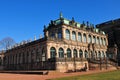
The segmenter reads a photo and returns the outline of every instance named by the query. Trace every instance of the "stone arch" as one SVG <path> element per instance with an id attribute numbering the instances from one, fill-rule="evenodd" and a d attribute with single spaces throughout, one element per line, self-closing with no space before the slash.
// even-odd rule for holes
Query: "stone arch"
<path id="1" fill-rule="evenodd" d="M 70 32 L 67 28 L 65 32 L 66 34 L 66 39 L 69 40 L 70 40 Z"/>
<path id="2" fill-rule="evenodd" d="M 82 35 L 79 31 L 78 33 L 78 41 L 81 42 L 82 42 Z"/>
<path id="3" fill-rule="evenodd" d="M 83 57 L 88 58 L 88 51 L 86 50 L 85 49 L 84 54 L 85 56 Z"/>
<path id="4" fill-rule="evenodd" d="M 77 50 L 75 48 L 73 51 L 73 56 L 77 58 L 78 56 Z"/>
<path id="5" fill-rule="evenodd" d="M 83 35 L 83 42 L 86 43 L 87 42 L 87 38 L 85 32 Z"/>
<path id="6" fill-rule="evenodd" d="M 64 58 L 64 52 L 63 48 L 60 47 L 59 50 L 59 58 Z"/>
<path id="7" fill-rule="evenodd" d="M 69 47 L 67 50 L 67 57 L 70 58 L 72 57 L 71 49 Z"/>
<path id="8" fill-rule="evenodd" d="M 76 32 L 74 31 L 72 31 L 72 40 L 76 41 Z"/>
<path id="9" fill-rule="evenodd" d="M 53 47 L 51 47 L 50 50 L 50 58 L 55 58 L 56 56 L 56 49 Z"/>
<path id="10" fill-rule="evenodd" d="M 91 43 L 92 41 L 92 36 L 90 35 L 88 35 L 88 43 Z"/>
<path id="11" fill-rule="evenodd" d="M 82 58 L 83 58 L 83 52 L 80 48 L 79 53 L 79 57 Z"/>

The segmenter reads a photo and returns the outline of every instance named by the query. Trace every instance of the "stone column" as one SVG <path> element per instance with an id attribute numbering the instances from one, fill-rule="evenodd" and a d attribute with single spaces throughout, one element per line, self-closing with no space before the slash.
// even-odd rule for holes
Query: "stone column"
<path id="1" fill-rule="evenodd" d="M 81 33 L 82 42 L 84 42 L 83 33 Z"/>
<path id="2" fill-rule="evenodd" d="M 72 40 L 72 31 L 70 29 L 70 40 Z"/>
<path id="3" fill-rule="evenodd" d="M 76 41 L 78 41 L 78 32 L 74 32 L 76 33 Z"/>
<path id="4" fill-rule="evenodd" d="M 56 58 L 59 58 L 59 49 L 60 48 L 56 47 Z"/>
<path id="5" fill-rule="evenodd" d="M 62 38 L 65 39 L 66 38 L 65 29 L 66 28 L 62 27 Z"/>
<path id="6" fill-rule="evenodd" d="M 50 58 L 50 46 L 47 45 L 47 59 Z"/>

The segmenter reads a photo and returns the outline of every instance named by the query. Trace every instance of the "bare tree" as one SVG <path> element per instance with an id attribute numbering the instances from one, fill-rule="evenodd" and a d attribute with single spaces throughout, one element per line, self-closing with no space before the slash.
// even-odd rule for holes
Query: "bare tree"
<path id="1" fill-rule="evenodd" d="M 6 50 L 8 49 L 15 44 L 15 42 L 11 37 L 7 37 L 3 39 L 0 41 L 0 46 Z"/>

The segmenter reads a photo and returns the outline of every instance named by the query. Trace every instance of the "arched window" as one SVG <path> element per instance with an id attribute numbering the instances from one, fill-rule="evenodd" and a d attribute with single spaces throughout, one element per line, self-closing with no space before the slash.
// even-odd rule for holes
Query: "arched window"
<path id="1" fill-rule="evenodd" d="M 51 34 L 51 38 L 55 38 L 55 33 L 53 31 Z"/>
<path id="2" fill-rule="evenodd" d="M 101 38 L 101 44 L 104 45 L 103 42 L 103 38 Z"/>
<path id="3" fill-rule="evenodd" d="M 106 39 L 104 37 L 103 44 L 104 45 L 106 45 Z"/>
<path id="4" fill-rule="evenodd" d="M 99 57 L 97 55 L 97 51 L 95 51 L 95 58 Z"/>
<path id="5" fill-rule="evenodd" d="M 102 57 L 101 56 L 101 52 L 99 50 L 98 54 L 98 58 Z"/>
<path id="6" fill-rule="evenodd" d="M 50 53 L 51 58 L 55 58 L 56 54 L 56 50 L 53 46 L 52 48 L 51 46 Z"/>
<path id="7" fill-rule="evenodd" d="M 66 39 L 69 40 L 70 40 L 70 32 L 67 28 L 66 30 Z"/>
<path id="8" fill-rule="evenodd" d="M 67 52 L 67 57 L 70 58 L 71 58 L 71 51 L 68 47 Z"/>
<path id="9" fill-rule="evenodd" d="M 77 58 L 78 57 L 77 50 L 75 48 L 73 51 L 73 56 Z"/>
<path id="10" fill-rule="evenodd" d="M 104 52 L 103 50 L 101 56 L 102 58 L 105 57 Z"/>
<path id="11" fill-rule="evenodd" d="M 83 51 L 81 49 L 79 52 L 79 57 L 82 58 L 83 58 Z"/>
<path id="12" fill-rule="evenodd" d="M 86 34 L 83 35 L 84 43 L 88 42 L 87 41 L 86 36 Z"/>
<path id="13" fill-rule="evenodd" d="M 85 49 L 84 55 L 85 53 L 85 58 L 88 58 L 88 53 Z"/>
<path id="14" fill-rule="evenodd" d="M 96 43 L 96 39 L 94 35 L 93 38 L 93 43 Z"/>
<path id="15" fill-rule="evenodd" d="M 58 32 L 58 39 L 61 39 L 62 37 L 62 33 L 60 32 Z"/>
<path id="16" fill-rule="evenodd" d="M 81 33 L 78 33 L 78 41 L 81 42 L 82 42 L 82 38 Z"/>
<path id="17" fill-rule="evenodd" d="M 75 42 L 76 38 L 76 34 L 74 30 L 72 33 L 72 40 L 74 40 Z"/>
<path id="18" fill-rule="evenodd" d="M 92 42 L 92 38 L 90 34 L 88 37 L 88 43 L 91 43 Z"/>
<path id="19" fill-rule="evenodd" d="M 59 48 L 59 58 L 64 58 L 64 52 L 63 48 Z"/>

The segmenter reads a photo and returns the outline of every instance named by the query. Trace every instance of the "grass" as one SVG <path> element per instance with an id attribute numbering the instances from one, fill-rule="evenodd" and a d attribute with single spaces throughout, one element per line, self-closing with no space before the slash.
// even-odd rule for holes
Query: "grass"
<path id="1" fill-rule="evenodd" d="M 120 80 L 120 70 L 116 71 L 114 71 L 102 73 L 93 74 L 87 75 L 77 76 L 71 77 L 67 77 L 55 79 L 51 79 L 54 80 Z"/>

